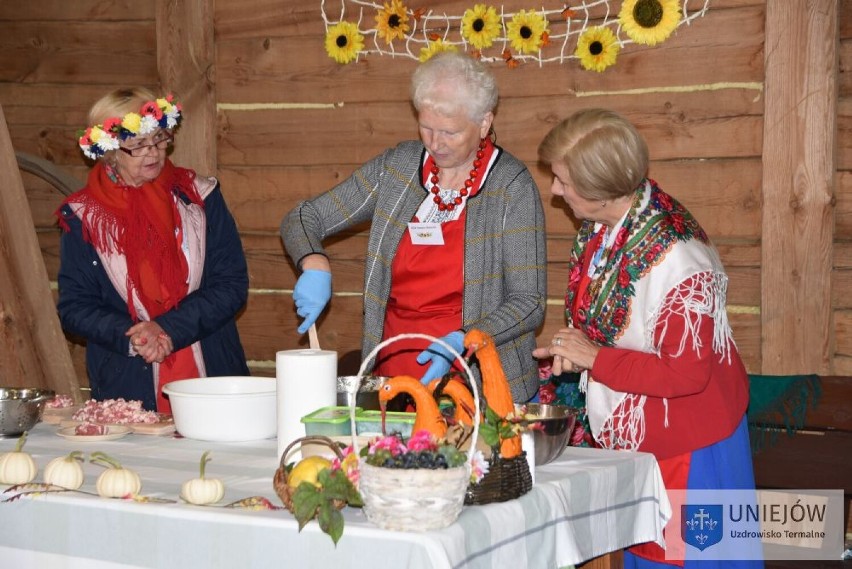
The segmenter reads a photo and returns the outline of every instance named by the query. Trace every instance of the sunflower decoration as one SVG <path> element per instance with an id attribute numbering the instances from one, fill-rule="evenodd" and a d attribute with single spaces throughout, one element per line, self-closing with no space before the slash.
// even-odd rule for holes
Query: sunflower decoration
<path id="1" fill-rule="evenodd" d="M 529 54 L 536 53 L 546 43 L 548 28 L 548 22 L 544 16 L 532 10 L 528 12 L 524 9 L 514 14 L 513 18 L 507 25 L 507 36 L 511 42 L 512 48 L 521 53 L 525 53 Z"/>
<path id="2" fill-rule="evenodd" d="M 356 24 L 349 22 L 343 21 L 328 28 L 325 40 L 325 48 L 329 56 L 337 62 L 341 64 L 347 64 L 357 59 L 358 53 L 364 49 L 364 39 Z"/>
<path id="3" fill-rule="evenodd" d="M 490 47 L 501 32 L 501 19 L 494 7 L 481 4 L 476 4 L 472 9 L 468 9 L 464 12 L 461 24 L 461 36 L 478 50 Z"/>
<path id="4" fill-rule="evenodd" d="M 619 13 L 618 19 L 622 28 L 631 40 L 640 44 L 653 45 L 665 41 L 677 27 L 681 16 L 681 12 L 678 0 L 625 0 Z"/>
<path id="5" fill-rule="evenodd" d="M 443 51 L 450 51 L 457 52 L 458 48 L 452 44 L 444 42 L 444 40 L 439 38 L 429 42 L 426 47 L 421 48 L 419 55 L 419 60 L 421 63 L 426 61 L 436 54 Z"/>
<path id="6" fill-rule="evenodd" d="M 580 60 L 581 65 L 587 70 L 601 72 L 615 63 L 618 54 L 620 50 L 620 46 L 615 35 L 609 28 L 601 26 L 587 28 L 580 36 L 575 54 Z"/>
<path id="7" fill-rule="evenodd" d="M 403 39 L 410 28 L 408 21 L 407 9 L 401 0 L 391 0 L 390 4 L 384 2 L 384 7 L 378 11 L 375 20 L 377 25 L 376 29 L 379 37 L 382 37 L 388 45 L 395 39 Z"/>

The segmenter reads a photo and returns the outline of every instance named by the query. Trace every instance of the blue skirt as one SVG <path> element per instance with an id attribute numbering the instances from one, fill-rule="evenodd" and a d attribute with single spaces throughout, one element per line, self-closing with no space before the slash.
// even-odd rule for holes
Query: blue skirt
<path id="1" fill-rule="evenodd" d="M 740 424 L 731 436 L 707 447 L 692 452 L 690 462 L 687 489 L 704 490 L 725 489 L 746 490 L 755 488 L 747 421 L 744 417 Z M 764 565 L 763 561 L 707 560 L 690 560 L 688 555 L 683 565 L 685 569 L 762 569 Z M 672 564 L 650 561 L 625 550 L 624 557 L 624 569 L 671 569 Z"/>

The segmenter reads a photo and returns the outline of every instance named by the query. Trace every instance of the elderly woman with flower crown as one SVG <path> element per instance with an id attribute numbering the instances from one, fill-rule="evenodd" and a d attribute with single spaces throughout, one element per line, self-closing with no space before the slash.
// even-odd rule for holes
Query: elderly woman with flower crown
<path id="1" fill-rule="evenodd" d="M 83 153 L 95 162 L 84 188 L 67 198 L 57 212 L 63 232 L 61 240 L 58 311 L 64 330 L 87 341 L 87 370 L 93 399 L 140 400 L 146 409 L 169 413 L 170 407 L 161 387 L 169 381 L 186 378 L 249 374 L 234 316 L 246 303 L 248 288 L 247 267 L 239 235 L 216 180 L 174 165 L 167 157 L 175 132 L 183 117 L 181 106 L 170 97 L 158 98 L 144 87 L 114 90 L 97 101 L 89 111 L 90 126 L 78 140 Z"/>
<path id="2" fill-rule="evenodd" d="M 529 355 L 535 344 L 534 333 L 543 320 L 546 300 L 546 258 L 543 211 L 538 188 L 524 164 L 491 141 L 490 133 L 498 98 L 496 80 L 484 64 L 464 54 L 443 51 L 420 65 L 413 75 L 411 90 L 421 140 L 403 142 L 370 160 L 339 185 L 316 198 L 300 203 L 282 220 L 281 233 L 287 252 L 302 272 L 295 285 L 293 295 L 298 315 L 305 318 L 297 330 L 304 334 L 321 313 L 331 298 L 331 267 L 322 243 L 326 238 L 364 222 L 371 222 L 365 271 L 362 355 L 366 356 L 380 341 L 406 333 L 422 333 L 438 337 L 462 353 L 464 332 L 476 327 L 493 337 L 515 401 L 526 402 L 538 392 L 537 362 Z M 406 339 L 392 343 L 379 354 L 372 371 L 382 376 L 420 375 L 424 384 L 447 373 L 454 358 L 440 344 Z"/>

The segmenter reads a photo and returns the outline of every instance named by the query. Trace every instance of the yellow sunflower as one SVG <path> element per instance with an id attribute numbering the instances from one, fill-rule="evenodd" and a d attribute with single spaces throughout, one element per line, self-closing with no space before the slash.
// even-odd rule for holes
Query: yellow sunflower
<path id="1" fill-rule="evenodd" d="M 500 18 L 493 7 L 482 4 L 476 4 L 473 9 L 468 9 L 463 13 L 461 28 L 461 33 L 465 40 L 467 41 L 477 49 L 483 49 L 491 46 L 494 39 L 498 37 L 501 31 Z"/>
<path id="2" fill-rule="evenodd" d="M 380 9 L 375 18 L 378 35 L 384 39 L 388 45 L 395 39 L 403 39 L 409 30 L 407 10 L 401 0 L 391 0 L 391 4 L 385 3 L 383 9 Z"/>
<path id="3" fill-rule="evenodd" d="M 512 19 L 507 25 L 507 35 L 511 42 L 512 48 L 521 53 L 535 53 L 543 46 L 545 35 L 548 29 L 548 22 L 544 16 L 534 11 L 521 10 L 514 15 Z"/>
<path id="4" fill-rule="evenodd" d="M 607 27 L 596 26 L 588 28 L 580 35 L 575 53 L 580 60 L 581 65 L 587 70 L 601 72 L 615 63 L 618 54 L 620 50 L 620 46 L 614 33 Z"/>
<path id="5" fill-rule="evenodd" d="M 678 0 L 624 0 L 618 17 L 620 25 L 630 39 L 638 44 L 654 45 L 667 39 L 676 28 L 680 20 L 681 14 Z"/>
<path id="6" fill-rule="evenodd" d="M 421 63 L 426 61 L 436 54 L 443 51 L 450 51 L 457 52 L 458 48 L 454 45 L 446 43 L 441 39 L 436 39 L 436 40 L 429 42 L 428 45 L 420 50 L 419 59 Z"/>
<path id="7" fill-rule="evenodd" d="M 342 64 L 346 64 L 354 61 L 357 57 L 359 52 L 364 49 L 364 39 L 356 24 L 344 21 L 330 27 L 327 32 L 325 40 L 325 48 L 329 56 L 337 62 Z"/>

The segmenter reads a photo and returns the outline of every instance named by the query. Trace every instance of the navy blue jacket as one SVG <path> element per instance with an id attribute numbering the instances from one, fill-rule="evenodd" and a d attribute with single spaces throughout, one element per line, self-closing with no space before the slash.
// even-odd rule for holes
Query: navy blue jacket
<path id="1" fill-rule="evenodd" d="M 146 409 L 157 410 L 152 365 L 146 363 L 143 358 L 129 356 L 130 344 L 125 332 L 134 324 L 128 312 L 126 303 L 113 286 L 94 247 L 82 238 L 82 221 L 64 204 L 59 213 L 70 229 L 61 236 L 58 311 L 64 331 L 87 340 L 86 362 L 92 398 L 99 400 L 122 397 L 127 400 L 141 400 Z M 204 199 L 207 228 L 205 261 L 199 289 L 186 296 L 176 308 L 154 319 L 172 339 L 176 351 L 200 340 L 207 376 L 231 376 L 250 375 L 234 318 L 247 302 L 248 288 L 247 266 L 238 231 L 217 183 L 216 188 Z"/>

